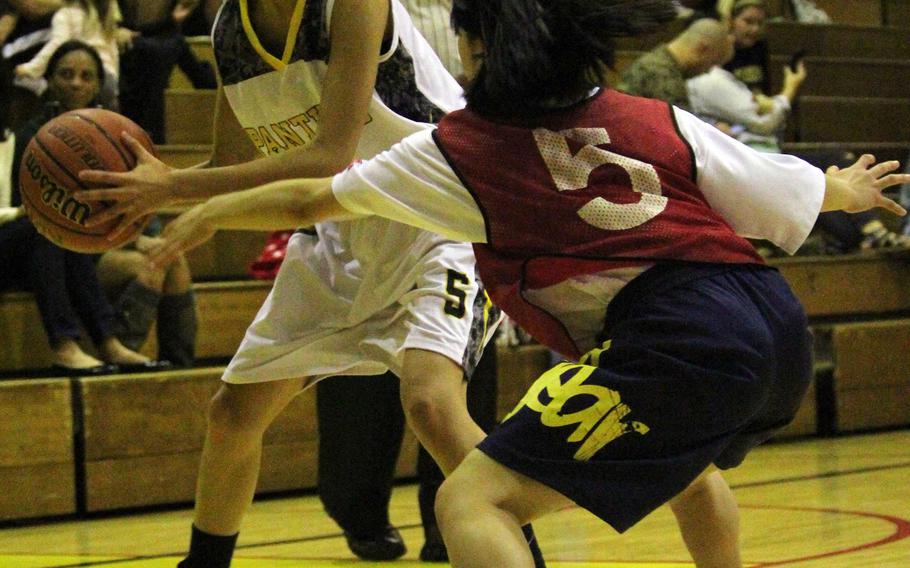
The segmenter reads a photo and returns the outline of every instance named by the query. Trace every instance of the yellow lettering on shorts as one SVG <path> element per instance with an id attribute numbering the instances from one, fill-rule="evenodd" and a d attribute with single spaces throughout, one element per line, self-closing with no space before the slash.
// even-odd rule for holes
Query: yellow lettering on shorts
<path id="1" fill-rule="evenodd" d="M 649 431 L 649 427 L 642 422 L 624 420 L 631 410 L 621 399 L 619 393 L 606 387 L 584 383 L 597 368 L 589 365 L 562 362 L 543 374 L 531 387 L 513 411 L 507 416 L 506 420 L 525 407 L 540 414 L 543 426 L 555 428 L 578 424 L 566 441 L 570 443 L 581 443 L 573 458 L 579 461 L 588 461 L 599 451 L 610 443 L 624 435 L 632 433 L 643 435 Z M 563 411 L 568 401 L 574 397 L 582 395 L 590 397 L 596 402 L 584 408 L 573 412 Z M 574 371 L 574 375 L 564 383 L 563 378 Z M 544 393 L 548 402 L 541 400 Z M 599 357 L 599 352 L 592 357 Z"/>

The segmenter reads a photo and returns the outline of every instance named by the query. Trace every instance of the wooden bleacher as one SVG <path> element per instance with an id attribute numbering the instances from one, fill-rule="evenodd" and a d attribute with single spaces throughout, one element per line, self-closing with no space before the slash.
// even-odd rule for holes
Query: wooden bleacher
<path id="1" fill-rule="evenodd" d="M 202 360 L 225 359 L 231 356 L 239 344 L 245 330 L 264 300 L 271 286 L 271 282 L 244 280 L 194 284 L 195 288 L 200 331 L 197 336 L 197 357 Z M 52 357 L 33 298 L 28 292 L 13 292 L 0 295 L 0 337 L 4 338 L 4 347 L 0 354 L 0 373 L 13 377 L 16 371 L 32 371 L 50 366 Z M 142 351 L 152 356 L 157 350 L 153 332 Z"/>
<path id="2" fill-rule="evenodd" d="M 203 409 L 217 387 L 222 365 L 160 373 L 92 378 L 68 377 L 0 381 L 0 485 L 16 489 L 0 493 L 0 521 L 79 514 L 190 501 L 205 426 Z M 782 259 L 773 261 L 805 305 L 819 342 L 818 378 L 794 421 L 781 437 L 839 433 L 910 425 L 910 259 L 871 254 L 840 257 Z M 808 46 L 809 75 L 784 148 L 789 151 L 844 150 L 875 153 L 880 159 L 906 159 L 910 146 L 910 2 L 903 0 L 816 0 L 839 24 L 827 26 L 809 26 L 777 21 L 769 26 L 773 84 L 780 84 L 780 68 L 792 52 Z M 202 359 L 222 362 L 234 352 L 246 327 L 268 292 L 271 283 L 246 280 L 246 264 L 257 255 L 265 239 L 264 233 L 227 232 L 190 254 L 200 318 L 198 353 Z M 266 492 L 313 488 L 315 483 L 317 436 L 312 392 L 302 395 L 268 432 L 259 491 Z M 177 168 L 193 165 L 208 157 L 214 92 L 194 90 L 177 71 L 167 96 L 169 144 L 158 147 L 160 157 Z M 15 379 L 17 372 L 48 365 L 50 355 L 32 298 L 26 293 L 0 294 L 0 372 Z M 506 414 L 521 397 L 528 385 L 548 366 L 549 354 L 541 345 L 499 349 L 499 416 Z M 622 69 L 646 49 L 676 34 L 672 27 L 659 35 L 620 42 L 617 65 Z M 399 461 L 398 476 L 413 476 L 417 442 L 408 434 Z M 191 41 L 196 54 L 211 61 L 211 49 L 204 38 Z M 773 15 L 788 16 L 785 0 L 770 0 Z M 154 354 L 154 339 L 143 350 Z"/>
<path id="3" fill-rule="evenodd" d="M 0 487 L 5 488 L 0 494 L 0 520 L 70 514 L 76 512 L 75 495 L 77 485 L 75 481 L 74 428 L 70 385 L 67 379 L 0 381 L 0 463 Z"/>

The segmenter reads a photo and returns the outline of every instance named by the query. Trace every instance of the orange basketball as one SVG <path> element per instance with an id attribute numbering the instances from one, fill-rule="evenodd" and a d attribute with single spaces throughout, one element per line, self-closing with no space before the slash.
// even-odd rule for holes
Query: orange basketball
<path id="1" fill-rule="evenodd" d="M 155 150 L 147 133 L 131 120 L 117 113 L 101 109 L 80 109 L 62 114 L 45 124 L 28 144 L 23 155 L 19 173 L 20 192 L 26 212 L 39 232 L 57 245 L 77 252 L 90 253 L 102 252 L 121 245 L 134 239 L 140 234 L 147 220 L 143 220 L 114 240 L 109 240 L 105 237 L 118 223 L 118 219 L 90 229 L 84 225 L 90 217 L 112 205 L 105 202 L 85 203 L 76 200 L 71 195 L 76 191 L 90 188 L 77 177 L 82 170 L 130 171 L 137 161 L 122 141 L 121 134 L 125 130 L 151 152 Z"/>

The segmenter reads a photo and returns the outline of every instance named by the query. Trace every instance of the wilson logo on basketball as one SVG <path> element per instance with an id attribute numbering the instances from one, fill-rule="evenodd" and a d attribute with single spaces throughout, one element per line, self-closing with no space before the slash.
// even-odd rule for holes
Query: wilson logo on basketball
<path id="1" fill-rule="evenodd" d="M 41 201 L 52 208 L 64 217 L 75 223 L 84 226 L 86 220 L 91 213 L 91 207 L 70 197 L 69 192 L 58 184 L 44 171 L 32 152 L 28 152 L 25 157 L 25 164 L 30 176 L 38 185 L 41 190 Z"/>
<path id="2" fill-rule="evenodd" d="M 56 124 L 50 124 L 48 130 L 48 134 L 57 138 L 75 153 L 79 155 L 79 157 L 88 169 L 101 170 L 106 169 L 105 164 L 98 159 L 93 148 L 85 143 L 82 139 L 70 129 L 65 126 Z"/>

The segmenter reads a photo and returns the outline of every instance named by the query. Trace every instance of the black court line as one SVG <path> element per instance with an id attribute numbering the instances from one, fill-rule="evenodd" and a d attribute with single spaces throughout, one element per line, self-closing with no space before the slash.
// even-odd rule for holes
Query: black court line
<path id="1" fill-rule="evenodd" d="M 731 489 L 740 489 L 830 478 L 847 476 L 910 467 L 910 461 L 893 464 L 807 475 L 736 484 L 731 484 Z M 47 568 L 70 568 L 100 566 L 122 563 L 136 562 L 153 559 L 184 555 L 185 551 L 168 553 L 121 558 L 114 560 L 96 561 L 52 566 Z M 343 533 L 330 533 L 330 534 L 246 544 L 237 546 L 238 550 L 289 544 L 304 543 L 343 537 Z M 423 525 L 419 524 L 399 525 L 399 529 L 419 528 Z"/>
<path id="2" fill-rule="evenodd" d="M 740 489 L 772 485 L 788 483 L 846 476 L 894 469 L 898 469 L 910 467 L 910 462 L 902 462 L 900 463 L 847 470 L 821 473 L 760 481 L 742 483 L 729 485 L 733 489 Z"/>

